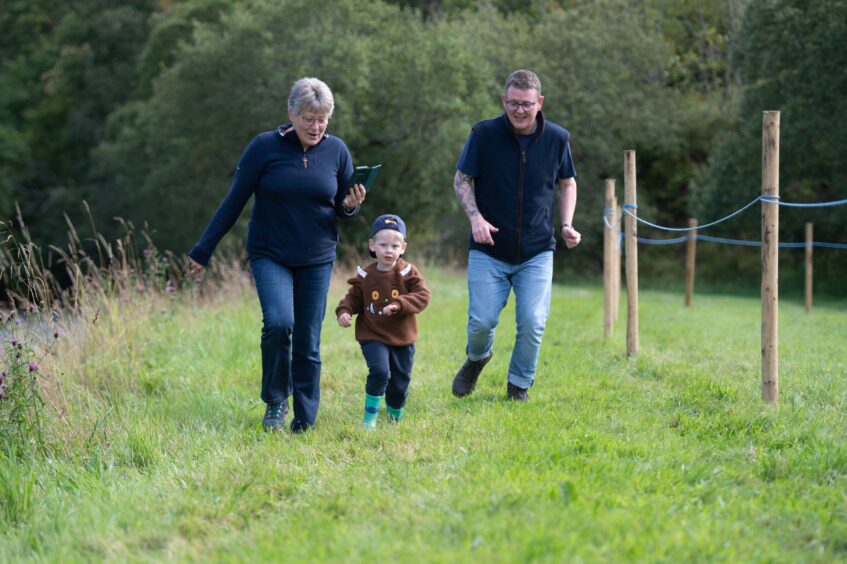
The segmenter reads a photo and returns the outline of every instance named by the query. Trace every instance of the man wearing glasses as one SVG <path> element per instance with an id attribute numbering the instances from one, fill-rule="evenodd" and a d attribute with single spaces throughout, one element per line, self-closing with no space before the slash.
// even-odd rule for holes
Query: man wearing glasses
<path id="1" fill-rule="evenodd" d="M 533 384 L 541 341 L 549 310 L 552 281 L 553 251 L 556 245 L 554 231 L 554 201 L 559 219 L 558 229 L 568 249 L 580 243 L 581 235 L 572 226 L 577 194 L 576 176 L 569 144 L 569 131 L 545 119 L 541 111 L 543 100 L 539 78 L 529 70 L 517 70 L 508 77 L 502 99 L 504 114 L 473 126 L 458 162 L 454 183 L 455 193 L 471 224 L 468 276 L 469 297 L 467 359 L 454 378 L 452 389 L 454 396 L 462 397 L 474 392 L 480 372 L 492 357 L 495 329 L 511 290 L 515 293 L 517 335 L 508 370 L 507 399 L 527 402 L 529 387 Z"/>

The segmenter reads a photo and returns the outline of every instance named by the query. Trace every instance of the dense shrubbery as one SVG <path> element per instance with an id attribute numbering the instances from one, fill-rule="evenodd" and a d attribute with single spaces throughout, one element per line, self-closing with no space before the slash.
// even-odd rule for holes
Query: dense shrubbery
<path id="1" fill-rule="evenodd" d="M 541 3 L 506 0 L 479 5 L 465 0 L 366 2 L 359 1 L 185 0 L 163 3 L 135 0 L 118 5 L 88 0 L 69 7 L 53 0 L 13 3 L 0 20 L 2 64 L 0 106 L 0 214 L 10 215 L 17 200 L 37 242 L 63 245 L 65 213 L 80 224 L 79 200 L 89 200 L 101 230 L 113 237 L 122 233 L 113 216 L 149 224 L 159 246 L 182 254 L 195 240 L 226 191 L 239 154 L 251 137 L 286 120 L 285 99 L 292 81 L 304 75 L 320 76 L 334 89 L 338 106 L 329 130 L 346 140 L 357 162 L 384 164 L 384 171 L 358 223 L 343 230 L 342 253 L 358 251 L 368 217 L 390 209 L 407 216 L 418 250 L 437 258 L 461 258 L 465 245 L 467 224 L 452 196 L 452 177 L 458 153 L 472 123 L 499 112 L 499 93 L 506 74 L 519 66 L 535 69 L 543 80 L 547 116 L 571 129 L 580 185 L 579 223 L 585 244 L 563 262 L 579 272 L 594 273 L 599 268 L 603 178 L 621 176 L 623 150 L 638 151 L 640 214 L 663 224 L 683 225 L 692 212 L 704 222 L 735 209 L 757 193 L 760 111 L 783 109 L 783 195 L 802 202 L 844 195 L 844 164 L 836 157 L 847 149 L 846 130 L 829 116 L 842 116 L 845 24 L 847 1 L 803 3 L 796 0 L 690 2 L 604 0 L 587 4 L 568 0 Z M 746 264 L 745 252 L 722 247 L 699 272 L 719 278 L 728 263 Z M 843 211 L 814 218 L 819 240 L 837 241 Z M 794 213 L 785 218 L 785 240 L 795 240 L 808 214 Z M 723 234 L 744 238 L 757 230 L 757 213 Z M 823 272 L 838 273 L 839 266 L 824 256 Z M 244 233 L 242 223 L 229 245 Z"/>
<path id="2" fill-rule="evenodd" d="M 761 194 L 761 143 L 762 111 L 781 110 L 780 145 L 780 194 L 783 201 L 804 203 L 833 201 L 847 198 L 847 125 L 847 99 L 841 94 L 847 90 L 847 51 L 843 47 L 847 38 L 847 1 L 768 0 L 750 3 L 739 42 L 738 68 L 745 86 L 739 101 L 740 108 L 732 127 L 721 133 L 711 165 L 694 202 L 695 213 L 701 217 L 721 217 Z M 820 209 L 782 208 L 780 215 L 781 241 L 797 242 L 804 241 L 804 223 L 813 221 L 816 241 L 846 243 L 842 228 L 847 220 L 847 206 Z M 834 293 L 844 294 L 844 251 L 816 250 L 815 265 L 817 285 Z M 760 238 L 760 213 L 749 213 L 727 228 L 737 238 Z M 800 283 L 803 257 L 802 252 L 785 251 L 782 272 Z M 711 276 L 721 276 L 716 262 L 706 267 L 717 271 Z M 758 267 L 758 260 L 751 260 L 748 270 Z"/>

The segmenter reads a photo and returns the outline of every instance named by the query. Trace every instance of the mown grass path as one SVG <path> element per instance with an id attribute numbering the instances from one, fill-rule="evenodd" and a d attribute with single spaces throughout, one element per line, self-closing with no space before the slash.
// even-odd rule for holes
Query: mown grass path
<path id="1" fill-rule="evenodd" d="M 303 436 L 261 433 L 259 390 L 259 309 L 250 291 L 234 302 L 200 308 L 177 304 L 170 312 L 152 312 L 141 334 L 108 361 L 126 386 L 102 385 L 111 401 L 102 400 L 102 422 L 77 458 L 48 460 L 17 470 L 19 480 L 36 475 L 30 513 L 0 531 L 0 558 L 5 561 L 37 560 L 376 561 L 843 561 L 847 556 L 847 312 L 844 302 L 818 306 L 810 317 L 797 302 L 781 304 L 781 403 L 772 407 L 759 400 L 759 301 L 745 298 L 696 296 L 693 309 L 682 308 L 682 296 L 641 289 L 640 358 L 626 360 L 624 311 L 613 338 L 603 339 L 601 287 L 557 285 L 530 404 L 505 402 L 505 377 L 514 329 L 511 302 L 501 320 L 493 358 L 473 395 L 460 401 L 450 395 L 451 380 L 463 357 L 467 289 L 462 275 L 428 270 L 433 303 L 420 317 L 421 336 L 406 417 L 400 425 L 388 425 L 382 413 L 376 432 L 360 430 L 366 368 L 351 331 L 338 328 L 331 313 L 345 288 L 334 287 L 323 335 L 322 405 L 316 430 Z"/>

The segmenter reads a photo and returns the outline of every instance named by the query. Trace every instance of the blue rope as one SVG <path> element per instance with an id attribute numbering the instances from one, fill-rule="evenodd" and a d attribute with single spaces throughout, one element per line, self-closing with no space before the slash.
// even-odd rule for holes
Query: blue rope
<path id="1" fill-rule="evenodd" d="M 718 224 L 731 218 L 739 214 L 759 201 L 768 198 L 775 198 L 772 196 L 759 196 L 741 208 L 721 219 L 693 228 L 689 227 L 681 228 L 674 228 L 661 226 L 647 221 L 628 211 L 630 209 L 637 209 L 637 205 L 633 204 L 623 204 L 622 213 L 626 213 L 638 221 L 651 227 L 662 230 L 679 232 L 684 231 L 690 231 L 693 229 L 701 230 Z"/>
<path id="2" fill-rule="evenodd" d="M 698 235 L 697 238 L 698 239 L 710 242 L 733 245 L 761 247 L 763 242 L 757 241 L 741 240 L 721 238 L 702 235 Z"/>
<path id="3" fill-rule="evenodd" d="M 622 216 L 619 215 L 614 224 L 610 224 L 608 218 L 614 214 L 614 210 L 611 208 L 604 208 L 603 219 L 605 224 L 608 229 L 614 229 L 619 223 Z"/>
<path id="4" fill-rule="evenodd" d="M 667 239 L 647 239 L 639 237 L 636 237 L 637 241 L 644 244 L 651 245 L 666 245 L 677 244 L 689 240 L 692 236 L 683 236 L 675 238 Z"/>
<path id="5" fill-rule="evenodd" d="M 824 248 L 843 249 L 847 249 L 847 244 L 843 244 L 822 242 L 812 242 L 811 246 L 815 247 Z M 779 247 L 784 248 L 804 248 L 809 245 L 806 243 L 779 243 Z"/>
<path id="6" fill-rule="evenodd" d="M 700 230 L 708 228 L 723 222 L 739 214 L 759 201 L 767 203 L 775 204 L 780 206 L 809 208 L 814 207 L 827 207 L 843 205 L 847 204 L 847 199 L 828 202 L 812 203 L 792 203 L 780 201 L 780 197 L 775 195 L 761 195 L 739 209 L 723 218 L 717 220 L 694 228 L 689 227 L 677 228 L 662 226 L 652 223 L 644 219 L 629 211 L 638 209 L 637 204 L 623 204 L 621 214 L 612 225 L 607 218 L 614 214 L 610 208 L 604 208 L 604 222 L 607 227 L 611 229 L 615 227 L 620 221 L 624 213 L 631 216 L 639 222 L 654 228 L 662 230 L 679 232 L 690 231 L 694 229 Z"/>
<path id="7" fill-rule="evenodd" d="M 847 204 L 847 198 L 842 200 L 832 201 L 831 202 L 811 203 L 802 203 L 776 202 L 779 206 L 796 207 L 829 207 L 834 206 L 843 205 Z M 765 196 L 761 196 L 764 201 L 768 201 L 769 200 L 764 200 Z"/>
<path id="8" fill-rule="evenodd" d="M 714 243 L 745 246 L 762 247 L 762 241 L 757 241 L 730 239 L 703 235 L 698 235 L 694 236 L 688 236 L 666 239 L 650 239 L 639 237 L 636 238 L 639 243 L 650 245 L 669 245 L 684 242 L 692 238 Z M 812 242 L 811 244 L 804 242 L 786 242 L 778 244 L 779 248 L 805 248 L 809 246 L 822 248 L 847 249 L 847 244 L 843 244 L 823 242 Z"/>

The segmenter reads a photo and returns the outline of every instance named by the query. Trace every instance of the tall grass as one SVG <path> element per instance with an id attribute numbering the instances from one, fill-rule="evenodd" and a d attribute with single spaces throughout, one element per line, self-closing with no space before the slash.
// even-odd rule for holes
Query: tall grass
<path id="1" fill-rule="evenodd" d="M 106 433 L 105 414 L 113 412 L 126 395 L 156 384 L 151 377 L 139 377 L 147 372 L 147 359 L 140 355 L 146 348 L 149 324 L 157 319 L 173 315 L 177 302 L 196 305 L 230 298 L 250 282 L 235 258 L 218 261 L 210 270 L 209 280 L 202 287 L 187 277 L 186 257 L 159 250 L 145 230 L 138 231 L 131 223 L 122 222 L 125 234 L 116 240 L 108 242 L 91 223 L 91 236 L 84 239 L 68 220 L 67 247 L 43 249 L 34 243 L 19 213 L 17 222 L 0 222 L 0 284 L 6 293 L 2 312 L 3 364 L 7 385 L 16 372 L 20 377 L 13 382 L 28 381 L 28 389 L 6 389 L 6 402 L 0 402 L 0 413 L 28 408 L 27 417 L 19 417 L 13 428 L 20 434 L 13 445 L 19 453 L 22 440 L 36 435 L 39 449 L 70 456 Z M 41 423 L 38 405 L 48 404 L 50 420 Z M 12 441 L 12 433 L 5 433 L 5 440 Z"/>

